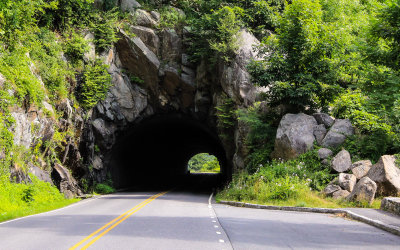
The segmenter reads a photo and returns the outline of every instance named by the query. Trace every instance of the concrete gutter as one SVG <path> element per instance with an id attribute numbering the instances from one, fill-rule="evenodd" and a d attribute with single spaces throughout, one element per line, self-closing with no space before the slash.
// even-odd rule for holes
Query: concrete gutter
<path id="1" fill-rule="evenodd" d="M 351 211 L 344 209 L 339 209 L 317 208 L 301 207 L 279 206 L 261 205 L 241 202 L 225 201 L 220 201 L 219 204 L 230 205 L 230 206 L 252 208 L 256 209 L 279 210 L 285 211 L 304 212 L 316 213 L 335 214 L 339 214 L 351 219 L 365 223 L 378 228 L 396 235 L 400 236 L 400 227 L 389 225 L 378 220 L 374 220 L 370 218 L 363 216 Z"/>

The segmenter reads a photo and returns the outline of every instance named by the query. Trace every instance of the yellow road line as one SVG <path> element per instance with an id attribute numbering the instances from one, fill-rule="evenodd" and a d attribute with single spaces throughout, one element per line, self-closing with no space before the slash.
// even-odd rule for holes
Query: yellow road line
<path id="1" fill-rule="evenodd" d="M 86 249 L 96 241 L 123 221 L 138 211 L 152 201 L 161 196 L 167 193 L 168 191 L 167 192 L 163 192 L 152 196 L 119 216 L 106 224 L 91 234 L 75 245 L 68 250 L 74 250 L 76 249 L 84 243 L 108 227 L 110 227 L 83 247 L 82 249 Z"/>

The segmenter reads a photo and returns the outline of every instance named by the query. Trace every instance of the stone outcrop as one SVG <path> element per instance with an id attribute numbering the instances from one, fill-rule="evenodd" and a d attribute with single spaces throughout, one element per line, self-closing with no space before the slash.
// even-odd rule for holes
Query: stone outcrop
<path id="1" fill-rule="evenodd" d="M 377 192 L 378 195 L 389 196 L 393 195 L 394 196 L 400 196 L 400 169 L 396 165 L 395 161 L 396 161 L 395 157 L 390 155 L 383 155 L 375 165 L 373 165 L 369 171 L 367 176 L 376 183 L 378 187 Z"/>
<path id="2" fill-rule="evenodd" d="M 275 149 L 273 153 L 273 158 L 290 159 L 294 158 L 299 155 L 304 153 L 313 148 L 313 144 L 315 140 L 314 133 L 314 129 L 317 124 L 316 120 L 311 116 L 304 114 L 286 114 L 282 119 L 279 125 L 277 132 L 275 143 Z"/>
<path id="3" fill-rule="evenodd" d="M 133 0 L 121 0 L 120 3 L 120 7 L 122 11 L 129 12 L 134 11 L 136 9 L 141 7 L 141 6 L 137 1 Z"/>
<path id="4" fill-rule="evenodd" d="M 367 202 L 371 205 L 375 197 L 375 195 L 377 188 L 377 184 L 372 180 L 368 177 L 364 177 L 355 185 L 354 189 L 350 195 L 346 198 L 350 201 Z"/>
<path id="5" fill-rule="evenodd" d="M 51 178 L 50 174 L 43 170 L 37 167 L 32 164 L 30 164 L 29 168 L 29 172 L 36 176 L 38 179 L 48 183 L 53 184 L 53 182 Z"/>
<path id="6" fill-rule="evenodd" d="M 351 159 L 351 157 L 348 151 L 344 150 L 341 150 L 332 160 L 332 161 L 331 165 L 332 169 L 339 173 L 342 173 L 347 171 L 350 170 L 352 164 Z"/>
<path id="7" fill-rule="evenodd" d="M 352 164 L 351 168 L 352 172 L 356 177 L 359 180 L 368 174 L 368 173 L 372 166 L 372 164 L 370 160 L 361 160 L 363 161 L 359 161 Z"/>

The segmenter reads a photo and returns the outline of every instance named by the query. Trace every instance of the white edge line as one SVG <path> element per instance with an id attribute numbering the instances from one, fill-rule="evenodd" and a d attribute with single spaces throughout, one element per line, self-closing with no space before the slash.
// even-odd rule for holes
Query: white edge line
<path id="1" fill-rule="evenodd" d="M 87 203 L 98 199 L 106 195 L 100 195 L 88 199 L 82 200 L 72 204 L 68 205 L 67 206 L 52 210 L 40 213 L 29 215 L 18 218 L 17 218 L 2 222 L 0 222 L 0 225 L 2 225 L 13 222 L 36 216 L 47 214 L 55 212 L 69 208 L 79 205 Z"/>

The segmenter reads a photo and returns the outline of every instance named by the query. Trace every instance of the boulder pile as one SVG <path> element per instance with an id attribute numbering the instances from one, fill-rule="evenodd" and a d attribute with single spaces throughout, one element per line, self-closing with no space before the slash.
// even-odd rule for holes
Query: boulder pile
<path id="1" fill-rule="evenodd" d="M 310 150 L 312 150 L 315 144 L 322 147 L 318 151 L 318 156 L 322 164 L 330 167 L 332 171 L 340 175 L 326 186 L 323 192 L 326 195 L 338 199 L 346 199 L 350 201 L 355 201 L 372 203 L 376 195 L 383 196 L 400 196 L 400 168 L 396 166 L 396 157 L 389 155 L 385 155 L 381 157 L 377 163 L 373 165 L 370 160 L 363 160 L 352 163 L 351 155 L 347 150 L 343 149 L 335 155 L 331 149 L 339 148 L 345 142 L 346 138 L 355 134 L 355 130 L 349 119 L 335 119 L 327 114 L 323 113 L 316 113 L 312 115 L 301 114 L 286 114 L 282 119 L 279 125 L 275 142 L 275 149 L 271 157 L 286 160 L 292 159 Z"/>

